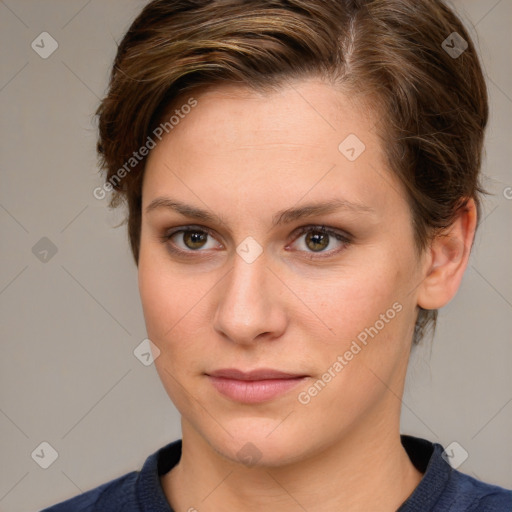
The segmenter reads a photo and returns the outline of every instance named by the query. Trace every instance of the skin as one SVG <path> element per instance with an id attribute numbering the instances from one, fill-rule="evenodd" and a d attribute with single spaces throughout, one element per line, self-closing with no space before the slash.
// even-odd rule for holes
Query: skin
<path id="1" fill-rule="evenodd" d="M 235 86 L 221 86 L 196 96 L 198 104 L 151 152 L 145 170 L 139 272 L 139 287 L 149 337 L 161 352 L 154 362 L 165 389 L 182 416 L 183 452 L 179 464 L 160 479 L 166 496 L 174 511 L 298 511 L 395 511 L 420 482 L 422 475 L 412 464 L 400 442 L 400 407 L 417 308 L 441 308 L 456 294 L 468 259 L 476 222 L 475 206 L 471 200 L 448 231 L 420 254 L 414 243 L 411 214 L 403 187 L 387 168 L 372 113 L 325 82 L 312 79 L 285 85 L 277 92 L 263 95 Z M 269 401 L 257 404 L 238 403 L 222 396 L 204 374 L 220 368 L 254 369 L 263 367 L 308 375 L 299 386 Z M 307 405 L 297 399 L 325 374 L 364 329 L 374 325 L 397 302 L 402 308 Z M 339 198 L 371 208 L 371 212 L 340 210 L 272 227 L 272 220 L 279 210 Z M 153 199 L 165 196 L 219 215 L 221 222 L 192 219 L 163 206 L 146 212 Z M 351 243 L 340 242 L 332 235 L 322 252 L 297 231 L 304 226 L 323 226 L 350 234 Z M 163 241 L 170 229 L 190 226 L 211 230 L 204 245 L 198 249 L 181 233 Z M 352 132 L 367 146 L 355 161 L 349 161 L 337 147 Z M 235 250 L 250 235 L 264 251 L 250 264 Z M 245 465 L 236 454 L 249 442 L 256 447 L 252 465 Z M 179 256 L 169 251 L 170 245 L 187 252 Z"/>

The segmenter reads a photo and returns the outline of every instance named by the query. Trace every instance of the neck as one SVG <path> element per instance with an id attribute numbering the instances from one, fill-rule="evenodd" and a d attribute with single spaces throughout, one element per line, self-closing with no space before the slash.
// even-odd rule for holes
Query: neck
<path id="1" fill-rule="evenodd" d="M 422 474 L 414 467 L 401 443 L 398 424 L 386 426 L 379 420 L 352 429 L 350 433 L 311 457 L 283 466 L 262 467 L 258 466 L 250 468 L 225 458 L 214 450 L 187 422 L 183 423 L 183 448 L 180 463 L 161 479 L 165 494 L 175 512 L 232 510 L 257 512 L 275 509 L 285 512 L 297 511 L 301 508 L 310 512 L 317 511 L 343 510 L 347 512 L 366 510 L 378 510 L 382 512 L 395 512 L 419 484 Z"/>

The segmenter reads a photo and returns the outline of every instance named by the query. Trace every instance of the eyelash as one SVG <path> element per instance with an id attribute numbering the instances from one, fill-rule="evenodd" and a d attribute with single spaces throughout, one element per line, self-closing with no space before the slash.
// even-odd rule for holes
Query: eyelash
<path id="1" fill-rule="evenodd" d="M 321 259 L 333 256 L 346 249 L 347 246 L 352 243 L 352 237 L 349 233 L 321 225 L 308 225 L 300 227 L 291 240 L 293 242 L 303 235 L 309 232 L 317 232 L 331 236 L 344 244 L 341 248 L 335 250 L 314 252 L 315 251 L 298 251 L 307 253 L 306 259 Z M 199 250 L 187 250 L 177 249 L 175 245 L 169 242 L 173 236 L 180 233 L 193 232 L 205 233 L 215 239 L 212 230 L 205 227 L 199 226 L 185 226 L 167 232 L 163 235 L 159 237 L 171 253 L 179 255 L 190 255 L 195 253 L 206 252 Z"/>

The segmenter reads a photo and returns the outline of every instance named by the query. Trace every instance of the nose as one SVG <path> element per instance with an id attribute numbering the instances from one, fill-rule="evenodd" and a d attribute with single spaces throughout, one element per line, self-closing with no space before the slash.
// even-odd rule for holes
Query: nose
<path id="1" fill-rule="evenodd" d="M 214 320 L 214 329 L 233 343 L 248 345 L 265 340 L 271 340 L 279 337 L 284 333 L 287 323 L 286 311 L 281 298 L 285 296 L 282 284 L 267 266 L 267 262 L 263 252 L 253 263 L 248 263 L 236 253 L 234 259 L 233 268 L 223 280 L 223 284 L 218 293 L 220 297 Z"/>

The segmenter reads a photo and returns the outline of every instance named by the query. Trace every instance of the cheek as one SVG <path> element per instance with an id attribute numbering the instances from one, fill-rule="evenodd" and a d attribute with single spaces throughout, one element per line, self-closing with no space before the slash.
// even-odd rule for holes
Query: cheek
<path id="1" fill-rule="evenodd" d="M 320 299 L 320 295 L 312 293 L 309 297 L 311 305 L 316 301 L 322 319 L 336 334 L 319 336 L 321 327 L 319 323 L 310 327 L 309 340 L 313 341 L 321 339 L 321 343 L 310 344 L 309 351 L 316 364 L 316 373 L 313 380 L 303 389 L 298 401 L 311 411 L 315 410 L 322 411 L 329 410 L 337 425 L 349 425 L 368 409 L 379 403 L 390 389 L 398 391 L 399 377 L 408 358 L 408 336 L 414 310 L 404 303 L 405 284 L 399 271 L 386 264 L 379 268 L 357 275 L 353 273 L 342 278 L 338 277 L 338 282 L 329 284 L 328 289 L 330 300 Z"/>
<path id="2" fill-rule="evenodd" d="M 143 232 L 141 239 L 141 245 L 138 268 L 138 285 L 147 327 L 160 336 L 172 327 L 172 321 L 185 313 L 185 303 L 189 301 L 195 289 L 191 282 L 181 273 L 173 270 L 165 251 L 159 246 L 159 242 L 154 242 L 147 239 Z"/>
<path id="3" fill-rule="evenodd" d="M 157 266 L 148 264 L 147 259 L 141 255 L 139 261 L 138 278 L 140 295 L 144 313 L 148 334 L 155 334 L 160 332 L 168 321 L 168 314 L 172 309 L 172 298 L 175 294 L 171 293 L 172 289 L 166 281 L 165 276 L 159 274 Z"/>
<path id="4" fill-rule="evenodd" d="M 343 339 L 347 340 L 353 338 L 359 333 L 379 320 L 379 316 L 387 311 L 400 296 L 400 284 L 392 269 L 385 270 L 374 264 L 373 268 L 359 269 L 352 268 L 339 274 L 324 282 L 321 287 L 308 287 L 308 297 L 304 297 L 304 302 L 312 305 L 312 309 L 318 311 L 318 317 L 334 330 L 335 336 L 331 336 L 331 339 Z"/>
<path id="5" fill-rule="evenodd" d="M 138 269 L 138 284 L 148 336 L 162 350 L 166 338 L 172 333 L 172 329 L 178 318 L 184 314 L 183 308 L 184 298 L 189 295 L 183 292 L 183 287 L 179 274 L 171 275 L 167 269 L 169 265 L 164 262 L 160 252 L 151 247 L 142 240 Z"/>
<path id="6" fill-rule="evenodd" d="M 148 338 L 159 348 L 160 352 L 154 363 L 164 388 L 174 404 L 182 414 L 190 405 L 183 387 L 186 382 L 185 370 L 190 370 L 190 366 L 187 361 L 193 361 L 194 341 L 193 333 L 184 334 L 183 330 L 187 325 L 188 313 L 195 302 L 189 293 L 182 292 L 186 287 L 180 274 L 169 275 L 165 270 L 166 266 L 161 263 L 156 254 L 148 254 L 141 250 L 138 269 L 138 278 L 139 288 Z M 185 338 L 186 343 L 177 343 Z"/>
<path id="7" fill-rule="evenodd" d="M 160 255 L 158 250 L 142 250 L 139 260 L 138 277 L 139 289 L 148 336 L 161 350 L 161 354 L 157 362 L 175 366 L 181 372 L 180 363 L 193 359 L 196 353 L 201 350 L 201 342 L 212 338 L 206 334 L 205 329 L 211 325 L 206 309 L 208 302 L 207 291 L 216 284 L 206 275 L 202 276 L 190 269 L 182 272 L 171 266 L 165 255 Z"/>
<path id="8" fill-rule="evenodd" d="M 385 381 L 389 382 L 396 369 L 407 360 L 407 352 L 415 311 L 412 302 L 412 295 L 408 295 L 407 263 L 390 258 L 385 258 L 383 254 L 374 264 L 362 265 L 359 271 L 354 267 L 337 275 L 335 279 L 324 282 L 323 293 L 309 286 L 310 296 L 303 301 L 317 306 L 320 319 L 332 329 L 331 335 L 324 329 L 323 342 L 309 348 L 317 357 L 319 376 L 325 375 L 325 380 L 329 380 L 329 375 L 324 374 L 330 370 L 337 376 L 331 390 L 350 389 L 351 397 L 362 396 L 371 389 L 382 388 L 375 373 Z M 311 327 L 310 339 L 318 338 L 320 322 Z M 339 365 L 333 369 L 338 360 Z"/>

